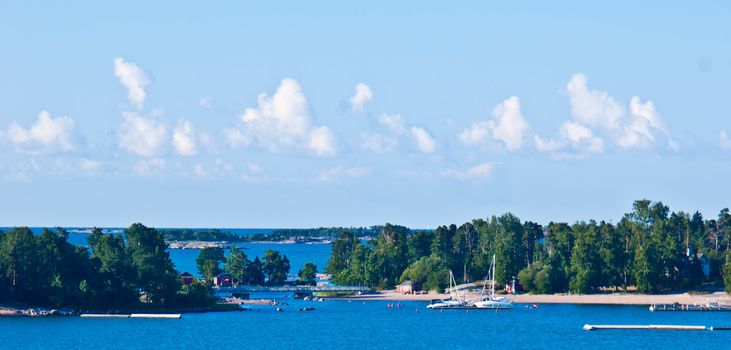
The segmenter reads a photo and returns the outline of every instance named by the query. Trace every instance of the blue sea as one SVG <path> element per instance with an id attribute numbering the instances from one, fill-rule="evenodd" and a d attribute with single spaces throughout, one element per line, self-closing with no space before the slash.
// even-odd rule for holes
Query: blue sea
<path id="1" fill-rule="evenodd" d="M 651 313 L 646 307 L 614 306 L 542 305 L 537 309 L 528 309 L 519 304 L 515 309 L 499 311 L 461 310 L 434 311 L 425 309 L 427 302 L 402 302 L 399 308 L 388 308 L 384 301 L 318 301 L 286 300 L 290 304 L 281 312 L 276 312 L 273 307 L 259 307 L 254 311 L 186 314 L 180 319 L 84 319 L 76 317 L 59 318 L 0 318 L 0 328 L 4 335 L 0 345 L 1 349 L 46 349 L 57 348 L 80 349 L 235 349 L 327 349 L 331 348 L 364 349 L 424 348 L 431 349 L 615 349 L 727 349 L 731 341 L 731 331 L 583 331 L 584 323 L 603 324 L 656 324 L 731 325 L 731 313 L 687 312 Z M 297 309 L 305 306 L 314 307 L 315 311 L 300 313 Z"/>

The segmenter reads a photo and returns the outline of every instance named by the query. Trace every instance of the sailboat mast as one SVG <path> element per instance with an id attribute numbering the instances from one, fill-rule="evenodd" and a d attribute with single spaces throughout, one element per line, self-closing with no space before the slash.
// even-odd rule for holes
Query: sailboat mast
<path id="1" fill-rule="evenodd" d="M 496 260 L 496 256 L 494 253 L 491 265 L 491 270 L 492 274 L 491 278 L 492 282 L 491 292 L 491 296 L 494 296 L 495 294 L 495 268 Z"/>

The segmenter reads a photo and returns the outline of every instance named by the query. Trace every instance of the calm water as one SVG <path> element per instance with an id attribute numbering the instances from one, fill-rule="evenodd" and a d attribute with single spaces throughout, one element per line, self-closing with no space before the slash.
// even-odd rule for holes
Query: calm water
<path id="1" fill-rule="evenodd" d="M 4 349 L 89 348 L 120 349 L 173 348 L 272 348 L 276 349 L 359 348 L 486 348 L 490 343 L 504 349 L 642 349 L 647 348 L 670 349 L 726 349 L 731 339 L 731 332 L 689 331 L 604 331 L 587 332 L 580 328 L 586 323 L 731 325 L 731 313 L 651 313 L 644 307 L 555 305 L 542 305 L 536 310 L 519 307 L 508 311 L 427 311 L 425 302 L 405 302 L 400 309 L 388 309 L 385 302 L 376 301 L 360 302 L 335 301 L 311 302 L 289 300 L 284 312 L 276 312 L 270 307 L 260 307 L 258 311 L 198 314 L 185 314 L 182 319 L 174 320 L 52 318 L 0 318 L 0 327 L 5 335 L 0 345 Z M 314 312 L 296 312 L 302 306 L 316 307 Z"/>

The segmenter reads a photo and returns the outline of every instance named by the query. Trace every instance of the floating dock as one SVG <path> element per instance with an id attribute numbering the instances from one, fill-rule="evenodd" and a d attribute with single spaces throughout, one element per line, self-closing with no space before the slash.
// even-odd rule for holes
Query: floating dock
<path id="1" fill-rule="evenodd" d="M 80 317 L 85 318 L 128 318 L 131 316 L 128 314 L 81 314 Z"/>
<path id="2" fill-rule="evenodd" d="M 132 314 L 131 313 L 130 318 L 144 318 L 165 319 L 178 319 L 182 317 L 182 315 L 180 314 Z"/>
<path id="3" fill-rule="evenodd" d="M 649 306 L 649 310 L 654 312 L 655 311 L 731 311 L 731 305 L 722 305 L 717 303 L 697 304 L 685 304 L 675 303 L 673 304 L 654 304 Z"/>
<path id="4" fill-rule="evenodd" d="M 603 330 L 676 330 L 699 331 L 703 331 L 707 329 L 707 326 L 689 325 L 594 325 L 584 324 L 583 329 L 588 331 Z M 710 330 L 713 330 L 713 327 L 710 327 Z"/>
<path id="5" fill-rule="evenodd" d="M 80 317 L 85 318 L 142 318 L 165 319 L 178 319 L 183 316 L 180 314 L 81 314 Z"/>

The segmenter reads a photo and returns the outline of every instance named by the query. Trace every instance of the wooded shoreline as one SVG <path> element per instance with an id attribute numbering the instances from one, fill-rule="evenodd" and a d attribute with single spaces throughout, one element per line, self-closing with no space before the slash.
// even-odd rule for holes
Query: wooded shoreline
<path id="1" fill-rule="evenodd" d="M 529 294 L 507 295 L 514 303 L 535 304 L 571 304 L 594 305 L 637 305 L 670 304 L 676 303 L 683 304 L 705 304 L 709 302 L 717 302 L 721 304 L 731 304 L 731 296 L 724 292 L 713 292 L 715 293 L 701 294 L 678 293 L 670 294 L 646 294 L 624 293 L 594 294 Z M 405 294 L 397 293 L 393 290 L 387 290 L 376 293 L 333 298 L 326 298 L 334 300 L 369 301 L 430 301 L 436 299 L 449 298 L 449 294 L 438 293 L 418 294 Z M 479 297 L 479 292 L 474 291 L 464 293 L 467 299 Z"/>

